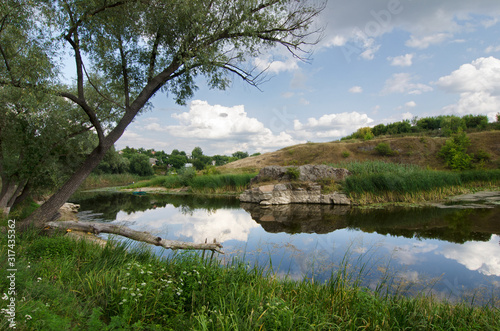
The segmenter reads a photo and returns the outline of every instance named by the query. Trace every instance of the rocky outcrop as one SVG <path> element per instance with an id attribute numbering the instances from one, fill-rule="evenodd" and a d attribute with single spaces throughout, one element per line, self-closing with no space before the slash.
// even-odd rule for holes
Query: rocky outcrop
<path id="1" fill-rule="evenodd" d="M 350 174 L 348 170 L 330 167 L 325 165 L 304 165 L 296 168 L 301 172 L 296 181 L 291 181 L 290 176 L 294 173 L 287 170 L 291 167 L 270 166 L 262 169 L 257 176 L 252 179 L 251 186 L 261 182 L 278 181 L 278 184 L 270 184 L 251 188 L 240 195 L 240 202 L 257 203 L 261 205 L 273 205 L 294 204 L 298 203 L 305 204 L 326 204 L 349 205 L 350 201 L 343 193 L 336 192 L 325 194 L 321 192 L 321 186 L 315 182 L 322 180 L 329 179 L 336 181 L 343 180 Z"/>
<path id="2" fill-rule="evenodd" d="M 283 167 L 279 166 L 269 166 L 261 169 L 258 175 L 251 180 L 250 184 L 256 184 L 262 182 L 274 180 L 280 181 L 288 181 L 292 180 L 288 172 L 287 172 L 289 168 L 295 168 L 299 170 L 300 174 L 298 181 L 306 181 L 315 182 L 322 179 L 327 178 L 337 181 L 344 180 L 351 173 L 346 169 L 333 167 L 325 165 L 303 165 L 298 167 L 292 166 Z"/>
<path id="3" fill-rule="evenodd" d="M 284 184 L 268 185 L 257 187 L 247 190 L 240 195 L 240 202 L 258 203 L 261 205 L 274 205 L 300 203 L 313 204 L 326 204 L 349 205 L 350 201 L 344 194 L 337 192 L 326 194 L 322 194 L 320 185 L 313 184 L 302 187 L 294 187 L 294 185 L 290 183 L 282 183 Z"/>

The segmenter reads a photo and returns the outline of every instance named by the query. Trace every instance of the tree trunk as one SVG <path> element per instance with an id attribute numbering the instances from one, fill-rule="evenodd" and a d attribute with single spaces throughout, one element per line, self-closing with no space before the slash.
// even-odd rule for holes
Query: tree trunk
<path id="1" fill-rule="evenodd" d="M 10 211 L 10 207 L 9 203 L 13 198 L 17 191 L 18 185 L 15 181 L 12 180 L 5 177 L 3 178 L 2 179 L 2 188 L 0 198 L 0 208 L 1 210 L 2 208 L 4 217 L 7 217 Z"/>
<path id="2" fill-rule="evenodd" d="M 134 240 L 144 242 L 169 249 L 174 249 L 209 250 L 225 254 L 221 251 L 222 245 L 214 240 L 214 243 L 191 243 L 164 239 L 146 232 L 144 232 L 133 230 L 127 227 L 113 224 L 103 223 L 75 222 L 71 221 L 61 221 L 57 222 L 48 222 L 46 225 L 52 228 L 89 232 L 96 234 L 103 233 L 108 233 L 120 235 Z"/>
<path id="3" fill-rule="evenodd" d="M 23 221 L 18 223 L 20 232 L 31 226 L 42 228 L 46 221 L 55 220 L 59 217 L 58 212 L 59 209 L 79 187 L 92 171 L 101 161 L 104 157 L 107 151 L 113 144 L 112 142 L 110 145 L 106 144 L 104 148 L 102 145 L 96 147 L 80 167 L 61 188 L 27 218 Z"/>

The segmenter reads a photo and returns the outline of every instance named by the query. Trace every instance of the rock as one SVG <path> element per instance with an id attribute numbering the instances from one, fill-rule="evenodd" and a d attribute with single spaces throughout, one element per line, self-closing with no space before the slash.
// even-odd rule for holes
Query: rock
<path id="1" fill-rule="evenodd" d="M 321 186 L 315 182 L 325 179 L 332 179 L 336 181 L 344 179 L 351 174 L 347 169 L 335 168 L 324 165 L 304 165 L 296 168 L 300 171 L 300 175 L 298 179 L 291 184 L 291 179 L 286 170 L 291 167 L 270 166 L 262 169 L 258 175 L 250 181 L 254 185 L 261 182 L 276 181 L 281 183 L 265 185 L 247 190 L 240 195 L 240 201 L 244 202 L 255 203 L 262 205 L 278 205 L 299 203 L 318 204 L 328 204 L 349 205 L 351 202 L 344 194 L 337 192 L 326 194 L 321 193 Z"/>
<path id="2" fill-rule="evenodd" d="M 326 194 L 321 193 L 321 186 L 314 184 L 305 184 L 305 187 L 296 187 L 295 189 L 291 183 L 282 183 L 284 184 L 267 185 L 250 189 L 242 193 L 239 198 L 241 202 L 257 203 L 261 205 L 277 205 L 301 203 L 311 204 L 325 204 L 350 205 L 350 201 L 345 194 L 337 192 Z"/>
<path id="3" fill-rule="evenodd" d="M 287 172 L 288 168 L 297 168 L 300 172 L 299 181 L 311 181 L 315 182 L 322 179 L 327 178 L 338 180 L 344 180 L 351 173 L 346 169 L 333 167 L 325 165 L 303 165 L 298 167 L 290 166 L 283 167 L 279 166 L 269 166 L 261 169 L 258 175 L 252 179 L 250 183 L 253 184 L 274 180 L 281 181 L 290 181 L 291 179 Z"/>
<path id="4" fill-rule="evenodd" d="M 80 207 L 80 205 L 71 203 L 65 203 L 59 210 L 61 220 L 72 221 L 78 221 L 77 214 Z"/>

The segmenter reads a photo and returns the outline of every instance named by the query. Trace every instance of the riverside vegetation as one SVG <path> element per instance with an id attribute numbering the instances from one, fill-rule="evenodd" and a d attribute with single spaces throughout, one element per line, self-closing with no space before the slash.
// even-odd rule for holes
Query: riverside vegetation
<path id="1" fill-rule="evenodd" d="M 226 263 L 191 253 L 181 253 L 169 258 L 160 258 L 143 246 L 133 246 L 111 241 L 103 248 L 85 241 L 78 241 L 56 233 L 49 237 L 27 232 L 17 236 L 16 313 L 17 330 L 181 330 L 293 330 L 358 329 L 387 330 L 391 329 L 436 330 L 464 329 L 471 330 L 492 330 L 500 328 L 500 311 L 494 299 L 487 305 L 479 307 L 463 302 L 453 304 L 422 294 L 415 297 L 406 297 L 399 293 L 389 295 L 387 289 L 394 285 L 389 277 L 381 279 L 375 291 L 360 287 L 360 279 L 366 271 L 362 265 L 356 270 L 352 270 L 348 252 L 343 261 L 332 270 L 331 278 L 324 283 L 315 283 L 308 280 L 297 281 L 276 278 L 271 268 L 250 267 L 242 261 L 232 260 Z M 3 267 L 0 271 L 0 292 L 6 293 L 7 284 L 6 271 Z M 6 262 L 6 236 L 2 236 L 0 249 L 2 264 Z M 6 319 L 1 319 L 0 328 L 7 328 Z"/>
<path id="2" fill-rule="evenodd" d="M 438 300 L 424 291 L 414 297 L 405 297 L 389 274 L 381 280 L 374 291 L 360 286 L 365 266 L 352 269 L 348 251 L 343 262 L 332 269 L 331 278 L 324 283 L 315 283 L 309 280 L 278 279 L 271 268 L 249 267 L 244 261 L 211 259 L 192 253 L 181 253 L 167 259 L 158 257 L 143 245 L 134 246 L 109 240 L 105 248 L 83 241 L 76 241 L 57 232 L 47 236 L 26 232 L 17 235 L 16 320 L 20 330 L 53 330 L 76 329 L 103 330 L 132 329 L 142 330 L 167 329 L 222 330 L 245 329 L 277 330 L 288 329 L 390 329 L 441 330 L 458 329 L 479 330 L 500 328 L 500 302 L 494 296 L 486 306 L 475 306 L 473 301 L 453 303 Z M 342 162 L 322 161 L 332 166 L 346 168 L 354 174 L 335 186 L 360 204 L 379 202 L 418 202 L 442 199 L 448 195 L 485 189 L 499 189 L 500 169 L 495 169 L 496 156 L 474 164 L 474 158 L 461 155 L 457 165 L 469 160 L 473 166 L 467 171 L 447 170 L 394 161 L 403 154 L 397 144 L 392 142 L 387 146 L 369 149 L 367 153 L 378 154 L 378 159 L 354 158 L 355 153 L 342 153 Z M 194 194 L 237 194 L 244 190 L 258 167 L 249 164 L 247 170 L 226 168 L 221 170 L 210 168 L 199 174 L 191 168 L 176 175 L 148 177 L 94 176 L 87 180 L 85 188 L 120 185 L 137 182 L 129 187 L 161 186 L 172 189 L 186 187 Z M 6 268 L 0 269 L 0 293 L 6 293 L 8 286 Z M 7 265 L 6 236 L 1 237 L 1 265 Z M 12 216 L 22 218 L 31 213 L 19 208 Z M 416 140 L 426 145 L 432 141 L 421 137 Z M 25 203 L 25 210 L 36 208 L 33 203 Z M 294 149 L 286 149 L 285 154 L 291 156 Z M 267 156 L 256 156 L 264 161 Z M 0 327 L 6 327 L 4 318 Z"/>

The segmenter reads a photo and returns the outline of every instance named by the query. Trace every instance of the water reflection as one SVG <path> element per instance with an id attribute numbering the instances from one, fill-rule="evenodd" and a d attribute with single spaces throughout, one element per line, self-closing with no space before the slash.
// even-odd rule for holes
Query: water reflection
<path id="1" fill-rule="evenodd" d="M 149 231 L 169 239 L 198 242 L 215 238 L 223 243 L 226 254 L 221 259 L 229 260 L 235 256 L 241 256 L 246 261 L 272 269 L 278 275 L 299 279 L 326 280 L 347 261 L 353 275 L 361 275 L 365 285 L 374 288 L 380 285 L 380 280 L 388 275 L 392 277 L 391 289 L 419 292 L 426 289 L 433 294 L 451 299 L 463 297 L 470 291 L 485 289 L 491 293 L 500 293 L 500 208 L 463 209 L 449 208 L 400 208 L 367 210 L 347 207 L 316 205 L 295 205 L 263 207 L 253 204 L 240 204 L 238 200 L 227 198 L 208 199 L 203 197 L 160 195 L 134 196 L 130 194 L 95 194 L 87 197 L 80 197 L 75 201 L 81 204 L 80 218 L 125 224 L 135 229 Z M 172 252 L 154 248 L 161 254 L 168 255 Z"/>

